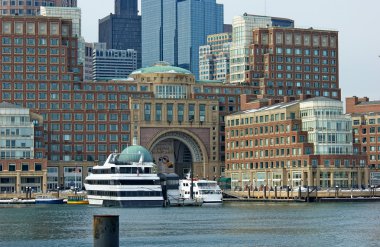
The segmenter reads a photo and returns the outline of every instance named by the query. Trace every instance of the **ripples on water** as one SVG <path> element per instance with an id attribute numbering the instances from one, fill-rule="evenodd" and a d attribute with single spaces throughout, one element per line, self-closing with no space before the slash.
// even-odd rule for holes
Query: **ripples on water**
<path id="1" fill-rule="evenodd" d="M 120 246 L 227 246 L 376 246 L 380 246 L 380 203 L 323 203 L 308 204 L 302 203 L 226 203 L 222 205 L 205 205 L 201 207 L 163 208 L 134 209 L 106 208 L 87 206 L 61 205 L 46 205 L 0 206 L 0 246 L 93 246 L 92 223 L 93 215 L 110 214 L 120 215 Z"/>

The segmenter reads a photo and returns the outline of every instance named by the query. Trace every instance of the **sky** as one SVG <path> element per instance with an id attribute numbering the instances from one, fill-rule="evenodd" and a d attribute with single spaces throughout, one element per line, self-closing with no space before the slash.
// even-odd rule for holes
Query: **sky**
<path id="1" fill-rule="evenodd" d="M 380 100 L 380 30 L 379 26 L 380 22 L 379 16 L 380 4 L 380 0 L 217 0 L 218 3 L 224 4 L 224 20 L 226 24 L 232 23 L 233 17 L 244 13 L 289 18 L 295 20 L 295 27 L 307 28 L 312 27 L 315 29 L 329 29 L 339 31 L 339 52 L 340 86 L 342 90 L 342 102 L 347 97 L 357 96 L 362 97 L 366 96 L 373 100 Z M 98 20 L 106 16 L 114 10 L 114 0 L 78 0 L 78 5 L 82 10 L 82 34 L 87 42 L 96 42 L 98 39 Z"/>

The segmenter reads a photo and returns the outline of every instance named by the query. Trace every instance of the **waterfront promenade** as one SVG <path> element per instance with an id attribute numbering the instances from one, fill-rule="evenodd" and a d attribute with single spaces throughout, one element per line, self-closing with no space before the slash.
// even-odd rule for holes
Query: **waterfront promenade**
<path id="1" fill-rule="evenodd" d="M 306 188 L 288 190 L 284 189 L 260 190 L 229 190 L 224 190 L 224 201 L 246 201 L 255 202 L 264 201 L 297 202 L 334 201 L 358 201 L 368 199 L 371 201 L 380 200 L 380 188 L 366 189 L 335 189 L 335 188 L 324 190 L 316 190 L 310 187 L 308 193 Z M 41 193 L 32 193 L 28 198 L 25 193 L 20 194 L 8 193 L 2 193 L 0 196 L 0 200 L 7 200 L 16 198 L 21 199 L 35 199 L 36 195 L 41 195 Z M 66 199 L 70 196 L 76 194 L 72 191 L 60 191 L 60 193 L 54 192 L 47 193 L 49 195 Z M 78 194 L 86 194 L 83 191 Z"/>
<path id="2" fill-rule="evenodd" d="M 50 192 L 45 194 L 39 193 L 32 193 L 27 195 L 26 193 L 1 193 L 0 196 L 0 200 L 15 199 L 13 198 L 24 199 L 34 199 L 39 195 L 50 195 L 50 196 L 62 198 L 67 199 L 69 195 L 70 196 L 76 195 L 74 191 L 66 190 L 67 191 L 54 192 Z M 85 195 L 86 193 L 82 191 L 81 191 L 77 193 L 81 195 Z"/>
<path id="3" fill-rule="evenodd" d="M 328 201 L 334 199 L 339 199 L 342 201 L 350 201 L 352 198 L 352 201 L 358 200 L 369 199 L 373 200 L 376 199 L 380 200 L 380 188 L 360 189 L 334 189 L 336 188 L 321 190 L 317 190 L 314 188 L 309 188 L 309 192 L 306 188 L 297 188 L 292 190 L 282 189 L 275 189 L 269 190 L 253 190 L 247 189 L 239 191 L 237 190 L 228 190 L 223 192 L 227 200 L 245 200 L 250 199 L 249 201 L 275 200 L 286 201 L 303 201 L 307 202 L 322 201 Z"/>

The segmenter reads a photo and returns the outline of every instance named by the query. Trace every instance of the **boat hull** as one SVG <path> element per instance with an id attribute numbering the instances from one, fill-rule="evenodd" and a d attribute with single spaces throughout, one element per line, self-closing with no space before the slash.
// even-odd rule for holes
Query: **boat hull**
<path id="1" fill-rule="evenodd" d="M 74 205 L 87 205 L 90 203 L 87 201 L 67 201 L 67 204 Z"/>
<path id="2" fill-rule="evenodd" d="M 35 202 L 35 204 L 64 204 L 64 199 L 36 199 Z"/>
<path id="3" fill-rule="evenodd" d="M 163 207 L 164 200 L 142 200 L 144 199 L 138 200 L 119 200 L 99 199 L 90 199 L 89 197 L 89 203 L 90 205 L 94 205 L 106 207 L 126 207 L 124 208 L 131 207 L 131 208 L 135 207 L 139 208 L 140 207 Z"/>

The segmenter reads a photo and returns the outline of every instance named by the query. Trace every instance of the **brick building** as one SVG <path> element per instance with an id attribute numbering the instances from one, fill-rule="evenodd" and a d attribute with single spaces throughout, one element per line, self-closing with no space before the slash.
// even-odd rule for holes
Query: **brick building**
<path id="1" fill-rule="evenodd" d="M 227 116 L 226 137 L 226 176 L 231 177 L 232 186 L 244 187 L 251 185 L 258 187 L 263 186 L 317 186 L 325 188 L 337 186 L 342 187 L 359 187 L 368 185 L 368 169 L 366 163 L 366 156 L 359 151 L 358 144 L 352 143 L 352 135 L 351 118 L 343 114 L 343 108 L 341 102 L 323 97 L 318 97 L 312 99 L 272 104 L 267 100 L 266 105 L 256 109 L 247 110 Z"/>
<path id="2" fill-rule="evenodd" d="M 1 68 L 1 80 L 10 82 L 31 81 L 50 81 L 69 80 L 80 81 L 82 78 L 82 66 L 78 66 L 77 59 L 78 53 L 77 38 L 72 35 L 72 21 L 53 17 L 44 17 L 40 16 L 36 17 L 4 16 L 0 16 L 0 30 L 2 59 L 0 62 Z M 6 96 L 3 100 L 8 100 Z"/>
<path id="3" fill-rule="evenodd" d="M 9 30 L 0 30 L 2 43 L 0 49 L 10 53 L 7 59 L 1 61 L 2 74 L 0 100 L 28 108 L 42 116 L 44 120 L 44 140 L 48 162 L 48 189 L 69 188 L 76 181 L 79 189 L 84 178 L 94 165 L 105 160 L 109 153 L 118 150 L 123 150 L 126 146 L 131 145 L 133 137 L 140 138 L 139 142 L 150 146 L 153 153 L 158 151 L 157 144 L 161 139 L 156 136 L 156 142 L 148 143 L 145 137 L 151 135 L 144 130 L 171 129 L 177 131 L 162 133 L 163 137 L 172 141 L 172 146 L 179 141 L 187 145 L 175 145 L 181 153 L 176 161 L 183 164 L 180 173 L 187 169 L 190 163 L 194 163 L 195 175 L 202 177 L 218 177 L 224 173 L 224 116 L 239 109 L 240 93 L 251 94 L 251 89 L 240 86 L 225 85 L 219 82 L 195 81 L 194 76 L 188 71 L 165 65 L 159 64 L 140 72 L 136 72 L 133 77 L 126 80 L 114 80 L 106 82 L 82 82 L 71 67 L 76 68 L 76 59 L 67 59 L 66 54 L 75 54 L 75 40 L 66 43 L 68 47 L 60 47 L 59 60 L 72 63 L 68 65 L 62 64 L 58 73 L 34 72 L 32 77 L 24 70 L 29 66 L 47 66 L 49 72 L 54 64 L 47 55 L 33 56 L 27 54 L 29 48 L 39 51 L 36 46 L 26 45 L 28 39 L 41 40 L 45 35 L 32 36 L 24 35 L 16 36 L 22 45 L 15 44 L 15 38 L 8 34 Z M 9 22 L 8 26 L 13 31 L 17 23 L 22 23 L 24 28 L 26 23 L 38 23 L 44 21 L 66 23 L 58 18 L 39 17 L 35 19 L 20 17 L 2 17 Z M 162 104 L 162 121 L 154 120 L 160 104 Z M 151 122 L 147 121 L 143 112 L 149 110 L 148 103 L 151 107 Z M 56 48 L 49 41 L 52 37 L 47 38 L 47 54 Z M 20 65 L 22 69 L 18 78 L 13 71 L 15 65 Z M 174 121 L 168 121 L 167 112 L 172 112 Z M 179 87 L 183 91 L 164 91 Z M 12 52 L 19 47 L 19 55 Z M 163 91 L 155 91 L 159 86 Z M 53 74 L 58 76 L 49 80 Z M 179 116 L 182 111 L 183 121 Z"/>
<path id="4" fill-rule="evenodd" d="M 355 97 L 346 98 L 346 112 L 351 115 L 353 122 L 354 142 L 360 144 L 361 152 L 367 154 L 367 162 L 369 166 L 370 170 L 370 184 L 377 186 L 380 186 L 380 101 L 370 101 L 368 97 L 361 98 Z"/>
<path id="5" fill-rule="evenodd" d="M 341 94 L 339 86 L 338 40 L 338 32 L 334 31 L 318 30 L 312 29 L 270 27 L 268 28 L 257 28 L 253 30 L 253 41 L 250 47 L 249 66 L 250 69 L 245 73 L 245 83 L 251 85 L 257 89 L 256 94 L 261 95 L 265 98 L 273 98 L 277 99 L 286 96 L 292 99 L 300 99 L 302 95 L 313 97 L 317 97 L 322 96 L 340 100 Z"/>

